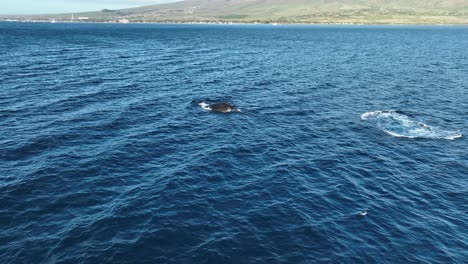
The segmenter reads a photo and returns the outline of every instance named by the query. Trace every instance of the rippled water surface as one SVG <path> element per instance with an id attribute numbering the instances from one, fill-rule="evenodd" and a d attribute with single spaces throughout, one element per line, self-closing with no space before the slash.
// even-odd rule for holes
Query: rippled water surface
<path id="1" fill-rule="evenodd" d="M 468 142 L 465 137 L 440 136 L 468 133 L 468 27 L 393 27 L 132 25 L 0 23 L 0 263 L 310 263 L 314 262 L 369 263 L 465 263 L 468 259 Z M 211 102 L 229 101 L 242 111 L 218 115 L 192 102 Z"/>

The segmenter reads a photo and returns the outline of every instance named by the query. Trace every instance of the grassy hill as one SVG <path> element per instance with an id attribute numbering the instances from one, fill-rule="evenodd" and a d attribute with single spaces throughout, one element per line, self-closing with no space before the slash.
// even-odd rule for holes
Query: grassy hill
<path id="1" fill-rule="evenodd" d="M 265 23 L 277 22 L 282 23 L 343 23 L 386 24 L 468 24 L 468 0 L 439 1 L 433 0 L 371 0 L 367 1 L 361 0 L 310 0 L 186 0 L 173 3 L 118 10 L 103 10 L 99 12 L 92 12 L 76 14 L 74 16 L 89 17 L 89 20 L 100 21 L 127 19 L 131 21 L 158 22 L 242 22 L 250 23 L 254 22 Z M 71 14 L 63 14 L 61 15 L 37 16 L 42 18 L 69 19 Z"/>

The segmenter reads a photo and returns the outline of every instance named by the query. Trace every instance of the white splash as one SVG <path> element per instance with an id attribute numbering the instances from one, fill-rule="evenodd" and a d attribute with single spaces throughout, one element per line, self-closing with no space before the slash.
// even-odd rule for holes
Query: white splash
<path id="1" fill-rule="evenodd" d="M 199 106 L 204 109 L 207 110 L 211 111 L 212 110 L 210 106 L 208 106 L 210 105 L 204 102 L 200 102 L 202 103 L 199 103 Z"/>
<path id="2" fill-rule="evenodd" d="M 405 114 L 394 111 L 375 111 L 365 113 L 361 116 L 361 120 L 371 122 L 384 132 L 394 137 L 414 139 L 418 138 L 435 139 L 442 139 L 453 140 L 464 136 L 458 131 L 451 131 L 428 125 L 420 121 L 415 120 Z"/>

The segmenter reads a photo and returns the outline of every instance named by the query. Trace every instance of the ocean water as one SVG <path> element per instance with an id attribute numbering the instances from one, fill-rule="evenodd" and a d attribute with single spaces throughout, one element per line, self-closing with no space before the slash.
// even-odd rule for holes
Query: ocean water
<path id="1" fill-rule="evenodd" d="M 191 25 L 128 25 L 0 23 L 0 263 L 422 263 L 466 263 L 468 258 L 468 141 L 463 135 L 468 133 L 468 27 L 347 26 Z M 233 103 L 241 111 L 223 114 L 210 111 L 209 103 L 225 101 Z"/>

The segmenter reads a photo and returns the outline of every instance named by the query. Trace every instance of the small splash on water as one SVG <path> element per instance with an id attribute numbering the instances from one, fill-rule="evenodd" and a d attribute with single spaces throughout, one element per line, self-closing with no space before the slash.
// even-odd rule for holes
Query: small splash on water
<path id="1" fill-rule="evenodd" d="M 211 107 L 209 106 L 210 105 L 204 102 L 202 102 L 198 104 L 200 107 L 206 110 L 207 110 L 211 111 Z"/>
<path id="2" fill-rule="evenodd" d="M 361 117 L 361 120 L 372 122 L 377 127 L 389 135 L 396 137 L 414 139 L 420 138 L 431 139 L 442 139 L 453 140 L 464 136 L 458 131 L 451 131 L 428 125 L 411 117 L 400 111 L 376 111 L 364 113 Z"/>

